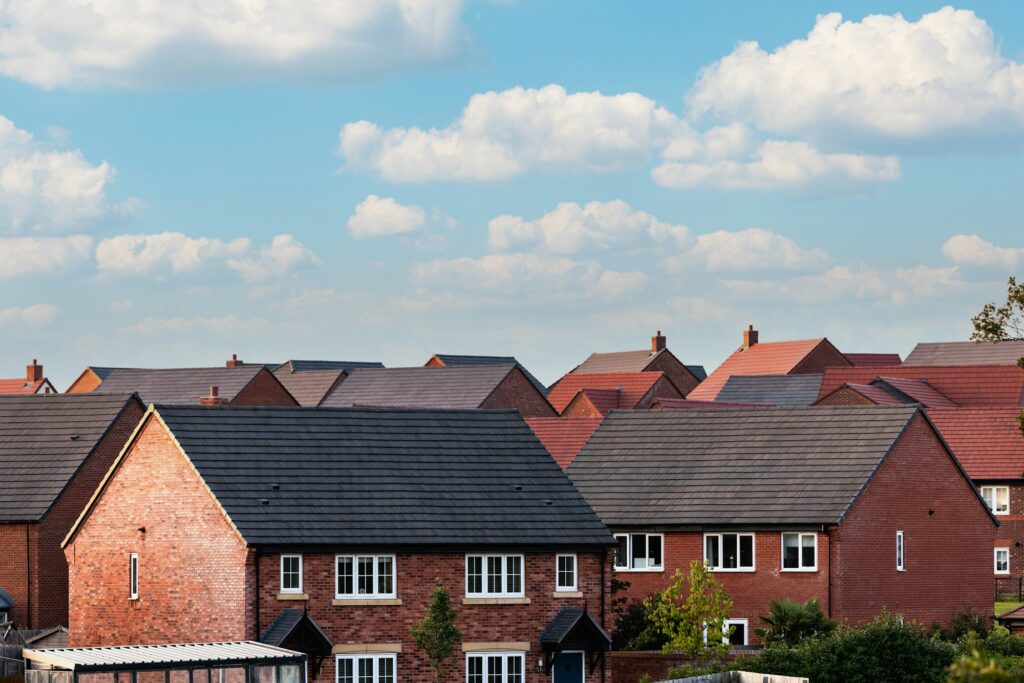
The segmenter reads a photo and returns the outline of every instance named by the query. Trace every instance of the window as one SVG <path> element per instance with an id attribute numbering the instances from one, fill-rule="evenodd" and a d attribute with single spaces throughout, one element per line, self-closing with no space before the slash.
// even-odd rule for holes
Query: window
<path id="1" fill-rule="evenodd" d="M 302 555 L 282 555 L 280 562 L 280 593 L 302 593 Z"/>
<path id="2" fill-rule="evenodd" d="M 897 571 L 904 571 L 904 536 L 903 531 L 899 530 L 896 533 L 896 567 Z"/>
<path id="3" fill-rule="evenodd" d="M 744 646 L 748 645 L 748 619 L 726 619 L 723 623 L 724 642 L 734 646 Z"/>
<path id="4" fill-rule="evenodd" d="M 706 534 L 704 561 L 709 568 L 716 571 L 753 571 L 755 566 L 754 555 L 754 534 L 741 534 L 729 533 L 727 534 Z"/>
<path id="5" fill-rule="evenodd" d="M 0 624 L 3 624 L 9 621 L 9 616 L 7 611 L 0 610 Z"/>
<path id="6" fill-rule="evenodd" d="M 129 600 L 137 600 L 139 596 L 139 557 L 137 553 L 131 553 L 129 563 Z"/>
<path id="7" fill-rule="evenodd" d="M 792 571 L 816 571 L 817 533 L 782 533 L 782 569 Z"/>
<path id="8" fill-rule="evenodd" d="M 994 573 L 1005 575 L 1010 573 L 1009 564 L 1010 559 L 1009 552 L 1009 548 L 994 548 Z"/>
<path id="9" fill-rule="evenodd" d="M 525 683 L 525 653 L 516 652 L 514 653 L 472 653 L 467 655 L 467 683 Z"/>
<path id="10" fill-rule="evenodd" d="M 981 489 L 981 494 L 986 503 L 995 515 L 1009 515 L 1009 486 L 983 486 Z"/>
<path id="11" fill-rule="evenodd" d="M 641 534 L 617 534 L 615 537 L 618 543 L 615 555 L 615 569 L 622 571 L 659 571 L 663 569 L 662 559 L 663 535 L 659 534 Z"/>
<path id="12" fill-rule="evenodd" d="M 395 557 L 391 555 L 337 555 L 336 560 L 336 599 L 395 598 Z"/>
<path id="13" fill-rule="evenodd" d="M 569 592 L 573 592 L 577 591 L 577 558 L 575 554 L 560 554 L 556 556 L 556 591 Z"/>
<path id="14" fill-rule="evenodd" d="M 336 661 L 337 677 L 337 683 L 396 683 L 396 656 L 392 654 L 375 655 L 338 656 Z"/>
<path id="15" fill-rule="evenodd" d="M 523 597 L 523 555 L 466 555 L 466 597 Z"/>

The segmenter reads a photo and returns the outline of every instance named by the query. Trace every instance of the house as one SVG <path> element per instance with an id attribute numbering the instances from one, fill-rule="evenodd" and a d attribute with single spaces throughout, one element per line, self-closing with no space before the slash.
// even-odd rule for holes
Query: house
<path id="1" fill-rule="evenodd" d="M 24 378 L 0 379 L 0 395 L 18 395 L 49 394 L 58 393 L 53 385 L 44 375 L 43 366 L 33 359 L 32 363 L 26 367 L 26 374 Z"/>
<path id="2" fill-rule="evenodd" d="M 546 398 L 536 389 L 519 365 L 471 365 L 440 367 L 357 369 L 322 401 L 323 406 L 343 407 L 348 406 L 411 407 L 477 409 L 516 409 L 525 417 L 548 417 L 557 415 Z"/>
<path id="3" fill-rule="evenodd" d="M 564 376 L 549 389 L 548 399 L 556 411 L 564 417 L 596 417 L 606 415 L 611 409 L 647 409 L 658 399 L 682 399 L 683 395 L 667 375 L 660 371 L 580 374 L 574 372 Z"/>
<path id="4" fill-rule="evenodd" d="M 1017 365 L 1019 359 L 1024 357 L 1024 340 L 1009 340 L 1005 341 L 973 341 L 918 343 L 903 364 L 914 366 Z"/>
<path id="5" fill-rule="evenodd" d="M 601 423 L 603 417 L 533 417 L 526 419 L 527 424 L 562 469 L 566 469 L 589 438 Z"/>
<path id="6" fill-rule="evenodd" d="M 570 374 L 599 374 L 653 372 L 663 372 L 685 398 L 706 376 L 703 366 L 683 364 L 667 347 L 667 338 L 659 330 L 651 339 L 651 348 L 633 351 L 602 353 L 593 353 L 582 363 L 571 371 Z"/>
<path id="7" fill-rule="evenodd" d="M 865 384 L 855 383 L 844 383 L 815 402 L 819 405 L 877 405 L 918 403 L 927 408 L 955 408 L 958 404 L 930 384 L 927 379 L 898 378 L 879 376 Z"/>
<path id="8" fill-rule="evenodd" d="M 222 367 L 146 369 L 139 368 L 87 367 L 68 389 L 68 393 L 105 393 L 136 392 L 145 404 L 154 403 L 194 405 L 200 402 L 237 405 L 291 406 L 299 405 L 278 378 L 264 364 L 247 364 L 234 356 Z"/>
<path id="9" fill-rule="evenodd" d="M 547 387 L 526 369 L 515 357 L 506 356 L 463 355 L 455 354 L 433 354 L 423 367 L 444 367 L 490 365 L 516 365 L 526 376 L 542 395 L 547 395 Z"/>
<path id="10" fill-rule="evenodd" d="M 819 401 L 844 385 L 867 385 L 884 376 L 887 383 L 900 379 L 922 381 L 957 405 L 964 407 L 999 406 L 1024 406 L 1024 373 L 1015 365 L 941 366 L 914 366 L 906 363 L 898 367 L 877 368 L 867 367 L 831 367 L 825 369 L 819 393 Z"/>
<path id="11" fill-rule="evenodd" d="M 686 398 L 713 402 L 732 376 L 818 374 L 828 367 L 852 367 L 851 362 L 826 338 L 777 342 L 759 342 L 759 332 L 750 326 L 743 333 L 742 345 L 735 351 L 691 393 Z"/>
<path id="12" fill-rule="evenodd" d="M 605 682 L 612 536 L 515 411 L 328 408 L 209 408 L 153 405 L 64 543 L 71 570 L 71 638 L 73 646 L 257 639 L 297 647 L 310 656 L 310 677 L 318 681 L 374 683 L 429 680 L 427 664 L 408 632 L 422 618 L 436 580 L 450 591 L 463 639 L 454 661 L 453 679 L 533 683 L 550 680 L 552 665 L 576 674 L 565 681 Z M 572 627 L 555 643 L 540 637 L 572 616 Z"/>
<path id="13" fill-rule="evenodd" d="M 758 375 L 752 376 L 734 375 L 729 378 L 715 399 L 716 403 L 720 402 L 738 404 L 770 405 L 794 407 L 811 405 L 817 401 L 823 376 L 820 372 L 788 375 Z"/>
<path id="14" fill-rule="evenodd" d="M 735 604 L 727 625 L 734 626 L 733 644 L 754 643 L 753 629 L 772 599 L 818 599 L 824 612 L 841 622 L 855 623 L 871 619 L 884 608 L 925 624 L 946 623 L 965 607 L 986 615 L 992 612 L 991 544 L 998 525 L 961 467 L 918 405 L 861 407 L 747 408 L 708 410 L 612 411 L 566 470 L 575 485 L 618 538 L 614 577 L 630 583 L 627 595 L 640 600 L 667 587 L 675 573 L 696 559 L 708 563 Z"/>
<path id="15" fill-rule="evenodd" d="M 0 622 L 10 619 L 23 629 L 39 629 L 68 624 L 67 564 L 59 545 L 145 412 L 137 397 L 129 394 L 79 395 L 44 394 L 25 396 L 0 396 Z"/>
<path id="16" fill-rule="evenodd" d="M 304 360 L 290 360 L 273 368 L 273 374 L 282 384 L 301 406 L 317 407 L 329 393 L 356 369 L 371 368 L 384 368 L 383 364 L 378 362 Z"/>

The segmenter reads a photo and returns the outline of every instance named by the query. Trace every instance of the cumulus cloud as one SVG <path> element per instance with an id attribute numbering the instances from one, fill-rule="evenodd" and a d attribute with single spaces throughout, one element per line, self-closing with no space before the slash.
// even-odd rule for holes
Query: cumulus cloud
<path id="1" fill-rule="evenodd" d="M 0 309 L 0 327 L 13 326 L 38 326 L 49 322 L 57 316 L 57 308 L 49 304 L 35 304 L 24 307 L 14 306 Z"/>
<path id="2" fill-rule="evenodd" d="M 802 249 L 793 239 L 759 228 L 729 232 L 722 230 L 699 235 L 693 247 L 680 254 L 664 259 L 663 264 L 670 270 L 680 270 L 688 265 L 699 264 L 712 271 L 760 269 L 800 269 L 821 267 L 829 262 L 830 256 L 821 249 Z"/>
<path id="3" fill-rule="evenodd" d="M 321 3 L 297 3 L 286 0 L 225 0 L 215 3 L 193 0 L 142 2 L 131 0 L 48 0 L 45 4 L 28 0 L 14 0 L 0 4 L 0 73 L 43 87 L 138 87 L 265 81 L 304 83 L 340 83 L 366 80 L 409 68 L 422 68 L 450 62 L 462 52 L 467 40 L 460 20 L 462 0 L 337 0 Z"/>
<path id="4" fill-rule="evenodd" d="M 647 159 L 652 149 L 663 147 L 687 125 L 654 101 L 637 93 L 606 95 L 599 92 L 568 93 L 558 84 L 537 89 L 518 88 L 473 95 L 459 119 L 444 129 L 396 128 L 386 130 L 366 120 L 347 124 L 340 133 L 340 151 L 350 168 L 373 172 L 392 182 L 416 182 L 447 180 L 487 181 L 508 178 L 529 171 L 612 171 Z"/>
<path id="5" fill-rule="evenodd" d="M 693 116 L 711 113 L 725 119 L 753 122 L 761 130 L 786 134 L 826 136 L 835 131 L 851 131 L 889 138 L 911 140 L 952 133 L 991 134 L 1020 133 L 1024 125 L 1024 64 L 1004 58 L 988 24 L 971 11 L 946 7 L 910 22 L 901 15 L 869 15 L 861 21 L 843 21 L 839 13 L 820 15 L 808 36 L 767 52 L 755 42 L 741 42 L 732 53 L 704 69 L 688 99 Z"/>
<path id="6" fill-rule="evenodd" d="M 50 275 L 63 272 L 91 257 L 92 238 L 82 235 L 64 237 L 0 237 L 0 279 L 9 279 L 31 275 Z"/>
<path id="7" fill-rule="evenodd" d="M 426 213 L 421 207 L 414 205 L 404 205 L 389 197 L 380 197 L 371 193 L 358 205 L 347 223 L 350 233 L 357 238 L 382 237 L 412 233 L 424 228 L 426 224 Z"/>
<path id="8" fill-rule="evenodd" d="M 837 266 L 821 273 L 782 280 L 725 280 L 724 285 L 745 300 L 766 301 L 793 304 L 816 304 L 855 301 L 887 300 L 897 305 L 949 293 L 962 285 L 957 268 L 921 266 L 891 270 L 853 269 L 847 266 Z"/>
<path id="9" fill-rule="evenodd" d="M 235 256 L 227 260 L 227 266 L 241 275 L 246 282 L 257 283 L 281 278 L 301 268 L 322 265 L 320 259 L 291 235 L 287 234 L 278 234 L 272 240 L 271 245 L 263 248 L 257 253 Z"/>
<path id="10" fill-rule="evenodd" d="M 960 234 L 952 237 L 944 243 L 942 250 L 944 255 L 955 264 L 978 266 L 996 266 L 1008 269 L 1014 268 L 1024 262 L 1024 248 L 1006 247 L 997 246 L 975 234 Z"/>

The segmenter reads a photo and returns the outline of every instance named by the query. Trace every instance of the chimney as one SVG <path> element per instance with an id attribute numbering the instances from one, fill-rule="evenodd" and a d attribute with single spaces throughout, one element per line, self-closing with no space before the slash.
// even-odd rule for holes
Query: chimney
<path id="1" fill-rule="evenodd" d="M 199 403 L 204 406 L 225 405 L 229 403 L 228 399 L 219 396 L 219 387 L 213 384 L 210 388 L 210 392 L 208 396 L 201 397 Z"/>
<path id="2" fill-rule="evenodd" d="M 26 378 L 28 382 L 32 383 L 40 381 L 43 377 L 43 366 L 37 363 L 37 359 L 33 359 L 32 364 L 27 366 L 26 367 Z"/>
<path id="3" fill-rule="evenodd" d="M 232 368 L 233 367 L 240 367 L 244 365 L 243 361 L 238 359 L 237 354 L 232 354 L 232 357 L 226 363 L 226 367 Z"/>
<path id="4" fill-rule="evenodd" d="M 743 333 L 743 344 L 742 348 L 745 350 L 750 348 L 758 343 L 758 331 L 754 329 L 752 323 Z"/>
<path id="5" fill-rule="evenodd" d="M 666 349 L 667 342 L 667 338 L 663 336 L 660 330 L 658 330 L 655 336 L 652 337 L 651 342 L 651 350 L 653 354 Z"/>

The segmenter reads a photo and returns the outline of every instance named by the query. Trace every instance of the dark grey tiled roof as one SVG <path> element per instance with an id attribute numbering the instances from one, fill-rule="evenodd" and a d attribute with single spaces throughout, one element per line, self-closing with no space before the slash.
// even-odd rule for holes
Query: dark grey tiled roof
<path id="1" fill-rule="evenodd" d="M 822 381 L 823 374 L 797 374 L 789 375 L 731 376 L 714 400 L 718 402 L 758 404 L 794 407 L 811 405 L 817 400 Z"/>
<path id="2" fill-rule="evenodd" d="M 542 395 L 547 396 L 547 387 L 529 372 L 515 357 L 447 354 L 434 354 L 447 367 L 481 365 L 515 365 L 519 367 L 534 386 Z"/>
<path id="3" fill-rule="evenodd" d="M 700 381 L 702 381 L 707 378 L 707 374 L 706 370 L 703 365 L 686 365 L 687 369 Z"/>
<path id="4" fill-rule="evenodd" d="M 648 350 L 600 353 L 593 353 L 582 363 L 572 371 L 573 373 L 588 374 L 593 374 L 623 372 L 639 372 L 644 370 L 651 361 L 658 355 Z"/>
<path id="5" fill-rule="evenodd" d="M 259 364 L 247 364 L 236 367 L 176 368 L 154 369 L 94 367 L 90 368 L 103 380 L 95 393 L 114 393 L 137 392 L 144 403 L 161 403 L 198 404 L 200 398 L 209 394 L 210 386 L 218 386 L 220 397 L 231 400 L 265 368 Z"/>
<path id="6" fill-rule="evenodd" d="M 302 545 L 585 545 L 609 543 L 610 534 L 522 419 L 514 411 L 291 408 L 207 408 L 158 405 L 157 410 L 242 535 L 251 543 Z"/>
<path id="7" fill-rule="evenodd" d="M 342 370 L 346 372 L 362 368 L 384 368 L 383 362 L 316 360 L 290 360 L 273 368 L 275 370 L 285 368 L 292 372 L 303 372 L 329 370 Z"/>
<path id="8" fill-rule="evenodd" d="M 610 650 L 611 638 L 589 614 L 585 609 L 574 606 L 563 606 L 540 634 L 540 641 L 543 646 L 561 646 L 568 640 L 577 641 L 577 645 L 582 641 L 595 649 Z"/>
<path id="9" fill-rule="evenodd" d="M 284 647 L 287 640 L 299 628 L 307 629 L 306 633 L 302 635 L 309 645 L 318 645 L 320 650 L 325 650 L 326 654 L 330 654 L 333 643 L 316 621 L 306 613 L 293 608 L 283 608 L 259 640 L 263 643 L 279 647 Z M 308 655 L 310 650 L 303 649 Z"/>
<path id="10" fill-rule="evenodd" d="M 963 341 L 955 342 L 919 343 L 905 360 L 902 365 L 917 366 L 1012 365 L 1016 365 L 1019 358 L 1024 357 L 1024 341 L 981 342 Z"/>
<path id="11" fill-rule="evenodd" d="M 345 377 L 346 372 L 341 369 L 334 369 L 299 371 L 290 371 L 287 363 L 274 370 L 274 374 L 301 406 L 316 407 L 336 384 Z"/>
<path id="12" fill-rule="evenodd" d="M 330 394 L 324 400 L 322 405 L 339 407 L 356 405 L 367 406 L 390 406 L 444 408 L 478 408 L 494 391 L 516 365 L 468 365 L 452 367 L 364 369 L 356 370 Z"/>
<path id="13" fill-rule="evenodd" d="M 762 408 L 709 410 L 611 411 L 566 471 L 575 484 L 608 526 L 817 524 L 838 523 L 916 412 L 917 406 Z"/>
<path id="14" fill-rule="evenodd" d="M 0 522 L 37 521 L 43 517 L 129 401 L 134 400 L 129 394 L 52 394 L 23 396 L 0 396 Z"/>

